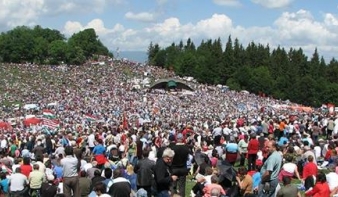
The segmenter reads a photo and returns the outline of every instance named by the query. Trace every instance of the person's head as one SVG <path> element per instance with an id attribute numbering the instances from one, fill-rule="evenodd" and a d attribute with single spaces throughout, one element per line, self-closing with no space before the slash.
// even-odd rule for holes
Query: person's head
<path id="1" fill-rule="evenodd" d="M 30 158 L 28 157 L 24 157 L 23 160 L 23 164 L 26 165 L 30 165 Z"/>
<path id="2" fill-rule="evenodd" d="M 66 146 L 65 148 L 65 152 L 66 156 L 72 156 L 73 154 L 73 147 L 71 146 Z"/>
<path id="3" fill-rule="evenodd" d="M 2 180 L 6 179 L 6 173 L 5 172 L 1 172 L 0 175 L 1 180 Z"/>
<path id="4" fill-rule="evenodd" d="M 213 188 L 210 193 L 210 196 L 213 197 L 219 197 L 221 194 L 220 190 L 216 188 Z"/>
<path id="5" fill-rule="evenodd" d="M 94 189 L 94 190 L 98 197 L 99 196 L 103 194 L 106 193 L 106 186 L 103 182 L 99 182 L 95 184 Z"/>
<path id="6" fill-rule="evenodd" d="M 16 173 L 21 173 L 21 168 L 19 167 L 18 166 L 15 170 Z"/>
<path id="7" fill-rule="evenodd" d="M 326 175 L 324 173 L 320 172 L 317 174 L 316 181 L 316 182 L 325 183 L 326 181 Z"/>
<path id="8" fill-rule="evenodd" d="M 33 167 L 34 170 L 39 170 L 39 166 L 40 167 L 38 164 L 34 164 Z"/>
<path id="9" fill-rule="evenodd" d="M 216 183 L 217 184 L 219 180 L 218 176 L 216 175 L 212 175 L 211 178 L 211 183 Z"/>
<path id="10" fill-rule="evenodd" d="M 275 141 L 273 140 L 272 140 L 268 142 L 267 147 L 269 152 L 271 153 L 277 150 L 277 146 Z"/>
<path id="11" fill-rule="evenodd" d="M 43 155 L 36 155 L 36 161 L 38 161 L 43 162 Z"/>
<path id="12" fill-rule="evenodd" d="M 213 169 L 210 167 L 206 167 L 205 171 L 205 175 L 211 175 L 213 173 Z"/>
<path id="13" fill-rule="evenodd" d="M 291 178 L 288 176 L 283 176 L 282 182 L 283 180 L 283 185 L 289 185 L 291 182 Z"/>
<path id="14" fill-rule="evenodd" d="M 307 159 L 308 159 L 308 162 L 313 162 L 314 161 L 314 157 L 311 155 L 309 155 Z"/>
<path id="15" fill-rule="evenodd" d="M 168 148 L 166 148 L 163 153 L 162 157 L 165 163 L 167 164 L 171 164 L 174 156 L 175 154 L 175 153 L 172 149 Z"/>
<path id="16" fill-rule="evenodd" d="M 112 173 L 113 173 L 111 168 L 105 168 L 104 171 L 104 175 L 106 179 L 110 179 L 112 177 Z"/>
<path id="17" fill-rule="evenodd" d="M 247 173 L 247 169 L 244 167 L 239 167 L 238 169 L 238 173 L 240 176 L 241 177 L 245 176 Z"/>
<path id="18" fill-rule="evenodd" d="M 101 176 L 101 171 L 99 170 L 95 170 L 94 172 L 94 176 Z"/>
<path id="19" fill-rule="evenodd" d="M 285 156 L 285 159 L 287 163 L 293 162 L 293 158 L 291 154 L 290 156 L 289 154 Z"/>
<path id="20" fill-rule="evenodd" d="M 144 149 L 142 152 L 143 159 L 144 158 L 148 158 L 149 157 L 149 153 L 150 153 L 149 149 Z"/>
<path id="21" fill-rule="evenodd" d="M 123 173 L 121 169 L 120 168 L 116 168 L 113 172 L 113 177 L 114 179 L 119 177 L 123 177 Z"/>
<path id="22" fill-rule="evenodd" d="M 86 171 L 82 170 L 80 173 L 80 177 L 86 177 L 87 175 Z"/>

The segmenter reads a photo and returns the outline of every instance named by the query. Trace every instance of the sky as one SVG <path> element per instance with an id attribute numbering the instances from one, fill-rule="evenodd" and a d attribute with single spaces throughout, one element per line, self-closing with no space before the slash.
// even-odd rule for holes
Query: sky
<path id="1" fill-rule="evenodd" d="M 124 51 L 147 51 L 150 42 L 157 43 L 164 48 L 173 43 L 185 42 L 190 37 L 197 47 L 203 40 L 220 38 L 225 45 L 229 36 L 233 39 L 238 38 L 245 48 L 249 42 L 268 44 L 271 49 L 281 46 L 287 49 L 301 47 L 310 59 L 316 47 L 320 55 L 324 57 L 327 61 L 334 57 L 338 60 L 338 0 L 333 0 L 0 0 L 0 31 L 4 32 L 20 25 L 32 26 L 39 25 L 45 28 L 57 29 L 67 37 L 86 28 L 94 28 L 100 39 L 113 53 L 117 50 Z"/>

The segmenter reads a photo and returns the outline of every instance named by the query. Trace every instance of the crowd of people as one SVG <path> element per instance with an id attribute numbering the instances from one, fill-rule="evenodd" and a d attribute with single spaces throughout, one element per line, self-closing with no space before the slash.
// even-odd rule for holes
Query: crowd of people
<path id="1" fill-rule="evenodd" d="M 79 66 L 42 66 L 29 64 L 25 65 L 0 65 L 2 72 L 0 82 L 0 99 L 3 105 L 0 114 L 0 161 L 1 169 L 0 176 L 1 196 L 28 196 L 103 197 L 156 196 L 160 197 L 175 196 L 218 196 L 301 196 L 305 192 L 305 196 L 334 196 L 338 191 L 338 154 L 338 118 L 323 109 L 299 110 L 298 105 L 290 102 L 251 94 L 245 91 L 240 92 L 193 82 L 186 82 L 195 91 L 188 93 L 177 89 L 154 90 L 145 84 L 140 84 L 141 88 L 136 88 L 135 83 L 149 77 L 154 83 L 157 79 L 168 78 L 181 78 L 169 70 L 126 61 L 108 61 L 104 64 L 91 64 Z M 186 185 L 190 180 L 194 185 L 191 191 L 187 191 Z M 33 117 L 39 121 L 27 124 L 26 120 Z M 294 184 L 294 179 L 299 179 L 299 185 Z M 29 104 L 35 107 L 25 108 Z"/>

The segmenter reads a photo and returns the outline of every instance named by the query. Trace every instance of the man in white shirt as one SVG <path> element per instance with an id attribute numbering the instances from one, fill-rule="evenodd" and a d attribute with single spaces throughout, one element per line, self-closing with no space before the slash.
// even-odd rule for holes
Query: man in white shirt
<path id="1" fill-rule="evenodd" d="M 326 178 L 331 192 L 334 188 L 338 187 L 338 175 L 335 171 L 335 166 L 333 165 L 332 164 L 329 168 L 330 171 L 327 175 L 326 173 Z"/>
<path id="2" fill-rule="evenodd" d="M 88 145 L 91 151 L 94 149 L 95 145 L 94 141 L 95 143 L 95 136 L 93 132 L 93 130 L 90 135 L 89 135 L 87 139 L 88 143 Z"/>
<path id="3" fill-rule="evenodd" d="M 16 168 L 15 173 L 10 176 L 9 181 L 9 188 L 12 194 L 13 193 L 22 194 L 24 196 L 25 196 L 25 192 L 24 190 L 28 184 L 29 183 L 27 177 L 21 173 L 21 168 Z M 28 192 L 28 190 L 26 191 Z M 27 194 L 28 197 L 28 193 Z"/>

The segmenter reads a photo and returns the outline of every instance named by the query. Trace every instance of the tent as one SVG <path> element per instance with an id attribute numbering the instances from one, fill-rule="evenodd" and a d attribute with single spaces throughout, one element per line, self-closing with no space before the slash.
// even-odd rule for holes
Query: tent
<path id="1" fill-rule="evenodd" d="M 25 126 L 37 125 L 38 124 L 42 122 L 42 120 L 38 118 L 34 117 L 30 117 L 32 118 L 25 119 L 23 122 Z"/>
<path id="2" fill-rule="evenodd" d="M 173 78 L 169 78 L 165 79 L 161 79 L 154 82 L 150 87 L 150 89 L 172 89 L 174 88 L 179 89 L 183 89 L 187 90 L 194 91 L 185 81 L 179 79 Z"/>
<path id="3" fill-rule="evenodd" d="M 11 125 L 9 123 L 5 122 L 0 122 L 0 129 L 8 129 Z"/>

